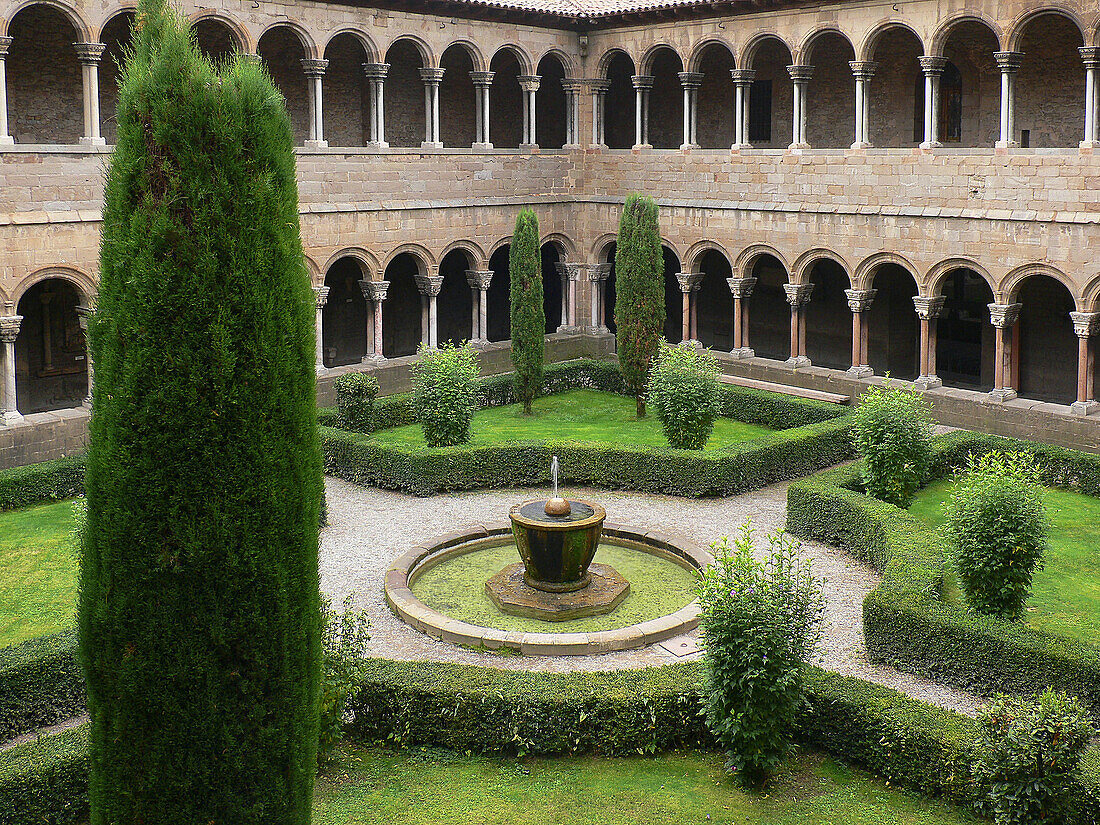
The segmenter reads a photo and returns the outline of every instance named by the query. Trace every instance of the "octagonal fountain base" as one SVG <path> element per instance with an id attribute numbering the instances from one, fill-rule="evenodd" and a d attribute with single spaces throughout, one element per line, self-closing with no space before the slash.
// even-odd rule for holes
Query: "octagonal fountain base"
<path id="1" fill-rule="evenodd" d="M 593 563 L 588 566 L 589 583 L 582 589 L 558 593 L 548 592 L 531 587 L 525 580 L 525 566 L 522 562 L 508 565 L 485 583 L 486 594 L 503 613 L 551 621 L 564 621 L 609 613 L 619 606 L 629 593 L 630 584 L 609 565 Z"/>

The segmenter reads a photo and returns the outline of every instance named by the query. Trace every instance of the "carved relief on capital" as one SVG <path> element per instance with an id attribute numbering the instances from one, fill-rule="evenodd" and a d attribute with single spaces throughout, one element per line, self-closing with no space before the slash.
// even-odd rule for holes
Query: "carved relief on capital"
<path id="1" fill-rule="evenodd" d="M 315 286 L 313 289 L 315 294 L 316 306 L 318 309 L 322 308 L 326 305 L 330 289 L 328 286 Z"/>
<path id="2" fill-rule="evenodd" d="M 10 316 L 0 316 L 0 340 L 4 343 L 14 343 L 19 333 L 23 316 L 19 315 L 14 315 Z"/>
<path id="3" fill-rule="evenodd" d="M 635 90 L 647 91 L 653 88 L 654 82 L 654 77 L 646 75 L 635 75 L 630 77 Z"/>
<path id="4" fill-rule="evenodd" d="M 435 275 L 423 275 L 417 274 L 414 279 L 421 294 L 431 297 L 435 297 L 439 295 L 443 282 L 443 276 Z"/>
<path id="5" fill-rule="evenodd" d="M 918 295 L 913 297 L 913 301 L 917 315 L 920 320 L 933 320 L 939 317 L 942 311 L 945 301 L 945 296 L 937 296 L 927 297 Z"/>
<path id="6" fill-rule="evenodd" d="M 611 84 L 610 80 L 599 78 L 584 81 L 588 86 L 591 92 L 600 95 L 605 94 L 610 88 Z"/>
<path id="7" fill-rule="evenodd" d="M 677 281 L 683 293 L 698 291 L 701 287 L 703 277 L 702 273 L 681 272 L 676 275 Z"/>
<path id="8" fill-rule="evenodd" d="M 734 298 L 743 299 L 748 299 L 751 295 L 754 287 L 757 282 L 757 278 L 752 277 L 748 278 L 738 278 L 732 277 L 727 279 L 727 283 Z"/>
<path id="9" fill-rule="evenodd" d="M 699 72 L 679 72 L 678 75 L 682 87 L 692 88 L 696 88 L 700 86 L 704 77 L 703 73 Z"/>
<path id="10" fill-rule="evenodd" d="M 79 62 L 86 64 L 99 64 L 106 47 L 104 43 L 88 42 L 73 43 Z"/>
<path id="11" fill-rule="evenodd" d="M 751 84 L 755 79 L 756 71 L 752 69 L 731 69 L 730 73 L 734 83 L 737 84 Z"/>
<path id="12" fill-rule="evenodd" d="M 13 41 L 13 37 L 4 36 L 0 36 L 0 59 L 5 58 Z"/>
<path id="13" fill-rule="evenodd" d="M 812 283 L 798 284 L 784 283 L 783 286 L 787 302 L 794 308 L 802 307 L 810 300 L 814 286 Z"/>
<path id="14" fill-rule="evenodd" d="M 786 67 L 793 82 L 798 83 L 808 82 L 812 79 L 814 68 L 812 65 L 790 65 Z"/>
<path id="15" fill-rule="evenodd" d="M 94 307 L 83 305 L 79 305 L 74 308 L 77 315 L 79 325 L 82 331 L 86 333 L 88 329 L 89 322 L 91 317 L 94 313 Z"/>
<path id="16" fill-rule="evenodd" d="M 387 77 L 390 65 L 386 63 L 362 63 L 361 67 L 365 77 L 369 80 L 382 81 Z"/>
<path id="17" fill-rule="evenodd" d="M 990 321 L 993 326 L 999 329 L 1003 329 L 1010 328 L 1018 318 L 1022 307 L 1022 303 L 1003 304 L 989 303 L 988 307 L 990 314 Z"/>
<path id="18" fill-rule="evenodd" d="M 945 57 L 935 56 L 920 56 L 919 63 L 924 74 L 930 76 L 942 75 L 946 68 L 949 60 Z"/>
<path id="19" fill-rule="evenodd" d="M 1069 317 L 1073 323 L 1075 334 L 1081 338 L 1088 338 L 1095 334 L 1100 328 L 1100 312 L 1078 312 L 1074 311 L 1069 313 Z"/>
<path id="20" fill-rule="evenodd" d="M 491 71 L 472 71 L 468 73 L 474 86 L 490 86 L 492 82 L 495 72 Z"/>
<path id="21" fill-rule="evenodd" d="M 870 80 L 875 74 L 879 64 L 874 61 L 850 61 L 849 66 L 854 77 L 861 80 Z"/>
<path id="22" fill-rule="evenodd" d="M 598 282 L 606 280 L 610 275 L 612 263 L 601 263 L 588 266 L 588 280 L 592 282 Z"/>
<path id="23" fill-rule="evenodd" d="M 466 275 L 467 281 L 471 289 L 488 290 L 490 287 L 494 272 L 490 270 L 466 270 Z"/>
<path id="24" fill-rule="evenodd" d="M 995 52 L 994 57 L 996 62 L 1001 71 L 1007 73 L 1014 73 L 1020 69 L 1024 55 L 1019 52 Z"/>
<path id="25" fill-rule="evenodd" d="M 516 78 L 521 88 L 522 89 L 527 92 L 537 92 L 539 88 L 541 80 L 541 77 L 537 75 L 532 75 L 530 76 L 519 76 Z"/>
<path id="26" fill-rule="evenodd" d="M 566 280 L 577 281 L 586 280 L 586 267 L 582 264 L 575 262 L 558 262 L 556 266 L 559 276 Z"/>
<path id="27" fill-rule="evenodd" d="M 323 77 L 329 63 L 327 59 L 304 58 L 300 60 L 305 77 Z"/>
<path id="28" fill-rule="evenodd" d="M 360 280 L 359 282 L 364 298 L 372 302 L 381 302 L 386 300 L 390 281 L 384 281 Z"/>
<path id="29" fill-rule="evenodd" d="M 427 84 L 440 84 L 443 78 L 446 70 L 445 68 L 420 68 L 419 74 L 423 82 Z"/>
<path id="30" fill-rule="evenodd" d="M 874 299 L 877 294 L 877 290 L 873 289 L 860 290 L 846 289 L 845 292 L 849 309 L 854 313 L 861 313 L 867 310 L 872 304 Z"/>

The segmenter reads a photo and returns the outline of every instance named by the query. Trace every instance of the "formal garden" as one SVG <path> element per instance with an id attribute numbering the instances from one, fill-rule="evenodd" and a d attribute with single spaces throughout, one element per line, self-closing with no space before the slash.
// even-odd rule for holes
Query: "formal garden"
<path id="1" fill-rule="evenodd" d="M 919 394 L 894 381 L 873 382 L 852 407 L 721 382 L 720 360 L 698 344 L 667 345 L 658 210 L 654 200 L 634 195 L 624 204 L 617 243 L 617 357 L 545 363 L 538 216 L 522 209 L 510 247 L 512 373 L 486 376 L 470 344 L 423 348 L 411 368 L 412 391 L 384 396 L 369 371 L 340 374 L 335 407 L 316 409 L 312 297 L 301 252 L 290 136 L 283 104 L 260 68 L 244 59 L 214 66 L 200 56 L 184 24 L 160 2 L 144 2 L 121 89 L 118 145 L 108 177 L 99 301 L 90 325 L 96 377 L 88 453 L 0 472 L 0 825 L 111 823 L 720 823 L 1100 823 L 1100 503 L 1100 456 L 1043 444 L 938 428 Z"/>

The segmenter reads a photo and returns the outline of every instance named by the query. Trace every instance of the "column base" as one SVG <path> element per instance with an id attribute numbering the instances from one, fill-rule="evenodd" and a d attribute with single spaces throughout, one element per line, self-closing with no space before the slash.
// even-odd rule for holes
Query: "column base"
<path id="1" fill-rule="evenodd" d="M 943 386 L 942 380 L 937 375 L 932 375 L 928 376 L 919 376 L 914 383 L 914 386 L 918 389 L 925 390 L 938 388 Z"/>
<path id="2" fill-rule="evenodd" d="M 104 137 L 88 137 L 84 136 L 79 139 L 79 144 L 83 146 L 93 146 L 98 147 L 107 145 Z"/>
<path id="3" fill-rule="evenodd" d="M 584 148 L 581 144 L 577 143 L 570 143 L 568 144 L 564 144 L 562 147 L 563 150 L 571 150 L 575 151 Z"/>
<path id="4" fill-rule="evenodd" d="M 444 144 L 441 142 L 426 141 L 422 141 L 421 145 L 421 149 L 432 150 L 438 150 L 444 148 Z"/>
<path id="5" fill-rule="evenodd" d="M 804 143 L 792 143 L 787 147 L 789 152 L 794 152 L 799 153 L 806 150 L 808 150 L 812 147 L 808 144 Z"/>
<path id="6" fill-rule="evenodd" d="M 369 141 L 365 144 L 367 148 L 382 149 L 389 148 L 388 142 L 384 141 Z"/>
<path id="7" fill-rule="evenodd" d="M 82 402 L 81 406 L 86 409 L 91 409 L 92 405 L 92 397 L 86 397 Z"/>
<path id="8" fill-rule="evenodd" d="M 377 365 L 383 363 L 387 360 L 385 356 L 374 353 L 368 353 L 361 359 L 361 363 L 365 365 Z"/>
<path id="9" fill-rule="evenodd" d="M 687 143 L 679 145 L 679 150 L 682 152 L 688 152 L 694 149 L 700 148 L 698 144 L 692 144 Z"/>
<path id="10" fill-rule="evenodd" d="M 858 151 L 873 148 L 873 144 L 869 142 L 860 142 L 858 141 L 851 144 L 850 149 Z"/>
<path id="11" fill-rule="evenodd" d="M 0 135 L 0 147 L 7 147 L 14 146 L 15 142 L 13 137 L 9 135 Z"/>
<path id="12" fill-rule="evenodd" d="M 703 347 L 702 343 L 695 339 L 684 339 L 676 346 L 681 346 L 696 349 L 702 349 Z"/>
<path id="13" fill-rule="evenodd" d="M 476 350 L 484 350 L 488 349 L 490 342 L 486 339 L 471 339 L 469 342 L 472 348 Z"/>
<path id="14" fill-rule="evenodd" d="M 1088 416 L 1100 412 L 1100 402 L 1093 400 L 1083 402 L 1077 401 L 1070 405 L 1070 410 L 1074 415 L 1083 416 Z"/>
<path id="15" fill-rule="evenodd" d="M 919 149 L 927 151 L 938 148 L 942 148 L 943 144 L 940 142 L 928 142 L 922 141 L 919 145 Z"/>
<path id="16" fill-rule="evenodd" d="M 874 374 L 872 369 L 867 365 L 853 365 L 847 369 L 846 374 L 853 378 L 861 379 L 872 376 Z"/>
<path id="17" fill-rule="evenodd" d="M 754 349 L 747 347 L 731 350 L 730 355 L 732 358 L 740 360 L 755 357 L 755 353 Z"/>
<path id="18" fill-rule="evenodd" d="M 556 331 L 560 334 L 576 335 L 584 333 L 586 328 L 578 325 L 567 325 L 563 324 L 558 327 Z"/>
<path id="19" fill-rule="evenodd" d="M 1019 146 L 1018 142 L 1014 141 L 1005 141 L 999 140 L 995 142 L 994 149 L 1001 149 L 1018 148 Z"/>
<path id="20" fill-rule="evenodd" d="M 603 325 L 598 325 L 596 326 L 588 326 L 584 328 L 584 333 L 594 335 L 603 335 L 610 334 L 609 329 Z"/>
<path id="21" fill-rule="evenodd" d="M 1081 141 L 1079 144 L 1079 149 L 1084 152 L 1090 154 L 1095 150 L 1100 147 L 1100 142 L 1089 140 L 1091 141 Z"/>
<path id="22" fill-rule="evenodd" d="M 319 149 L 328 148 L 328 142 L 325 140 L 305 140 L 302 146 L 307 149 Z"/>
<path id="23" fill-rule="evenodd" d="M 747 143 L 739 144 L 735 143 L 731 145 L 731 152 L 738 152 L 749 150 L 753 148 L 753 146 L 751 143 Z"/>
<path id="24" fill-rule="evenodd" d="M 631 147 L 633 151 L 649 150 L 653 148 L 651 144 L 636 144 Z"/>
<path id="25" fill-rule="evenodd" d="M 521 143 L 518 148 L 523 151 L 534 153 L 538 153 L 540 150 L 539 144 L 527 143 Z"/>
<path id="26" fill-rule="evenodd" d="M 784 362 L 787 366 L 795 369 L 805 367 L 811 366 L 811 362 L 809 358 L 805 356 L 790 357 Z"/>
<path id="27" fill-rule="evenodd" d="M 475 142 L 471 144 L 471 149 L 475 151 L 481 151 L 486 152 L 492 150 L 495 146 L 490 142 Z"/>
<path id="28" fill-rule="evenodd" d="M 8 411 L 3 413 L 2 423 L 7 426 L 11 426 L 22 423 L 24 419 L 23 415 L 17 411 Z"/>
<path id="29" fill-rule="evenodd" d="M 1017 398 L 1017 391 L 1013 388 L 1005 387 L 1003 388 L 996 388 L 989 392 L 987 398 L 990 402 L 997 403 L 1002 403 L 1013 400 Z"/>

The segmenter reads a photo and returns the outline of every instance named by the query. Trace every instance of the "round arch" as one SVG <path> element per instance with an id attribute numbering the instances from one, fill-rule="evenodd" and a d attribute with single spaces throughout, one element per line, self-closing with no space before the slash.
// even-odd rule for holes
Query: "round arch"
<path id="1" fill-rule="evenodd" d="M 1090 42 L 1088 35 L 1088 25 L 1075 10 L 1067 6 L 1054 4 L 1028 10 L 1017 17 L 1011 25 L 1007 38 L 1007 51 L 1019 51 L 1024 33 L 1032 20 L 1038 17 L 1050 14 L 1061 16 L 1070 21 L 1077 29 L 1084 43 Z"/>
<path id="2" fill-rule="evenodd" d="M 830 260 L 840 267 L 848 278 L 851 286 L 853 280 L 851 267 L 841 255 L 825 248 L 814 248 L 800 255 L 790 269 L 790 282 L 796 284 L 807 283 L 807 277 L 816 263 L 823 260 Z"/>
<path id="3" fill-rule="evenodd" d="M 243 53 L 255 53 L 257 42 L 253 42 L 246 28 L 237 20 L 223 11 L 200 11 L 188 17 L 188 25 L 193 29 L 200 24 L 206 22 L 219 24 L 225 27 L 235 41 L 236 48 Z"/>
<path id="4" fill-rule="evenodd" d="M 135 15 L 137 8 L 136 4 L 124 4 L 110 10 L 104 17 L 94 33 L 95 40 L 102 43 L 105 30 L 121 16 L 126 14 Z"/>
<path id="5" fill-rule="evenodd" d="M 640 74 L 645 75 L 651 75 L 653 70 L 653 64 L 655 59 L 659 56 L 661 52 L 666 50 L 672 52 L 680 61 L 682 68 L 685 62 L 676 47 L 669 43 L 665 42 L 661 42 L 653 45 L 646 49 L 639 62 Z"/>
<path id="6" fill-rule="evenodd" d="M 620 55 L 630 62 L 632 71 L 635 71 L 638 64 L 634 58 L 629 52 L 622 48 L 614 47 L 604 52 L 599 59 L 597 66 L 597 78 L 605 78 L 612 62 Z"/>
<path id="7" fill-rule="evenodd" d="M 470 269 L 483 270 L 487 267 L 488 258 L 482 248 L 475 242 L 468 240 L 457 240 L 448 244 L 440 253 L 438 258 L 441 263 L 451 252 L 460 251 L 465 252 Z"/>
<path id="8" fill-rule="evenodd" d="M 1081 303 L 1085 307 L 1085 311 L 1093 312 L 1100 311 L 1100 272 L 1099 272 L 1091 278 L 1082 292 L 1082 299 Z"/>
<path id="9" fill-rule="evenodd" d="M 406 253 L 416 260 L 420 275 L 428 275 L 428 268 L 434 268 L 437 264 L 436 259 L 426 247 L 416 243 L 404 243 L 393 249 L 383 260 L 381 268 L 383 273 L 397 257 Z"/>
<path id="10" fill-rule="evenodd" d="M 305 27 L 295 21 L 289 20 L 279 20 L 267 26 L 256 40 L 257 48 L 266 35 L 278 29 L 287 29 L 296 37 L 308 60 L 323 57 L 318 51 L 317 43 Z"/>
<path id="11" fill-rule="evenodd" d="M 469 59 L 472 67 L 472 71 L 485 71 L 487 64 L 484 56 L 479 47 L 472 41 L 464 39 L 461 39 L 450 42 L 442 51 L 440 56 L 441 62 L 444 55 L 453 48 L 463 51 Z"/>
<path id="12" fill-rule="evenodd" d="M 875 270 L 885 264 L 893 264 L 907 271 L 919 288 L 920 280 L 917 268 L 903 256 L 892 252 L 882 252 L 869 256 L 858 264 L 852 277 L 853 289 L 871 289 Z"/>
<path id="13" fill-rule="evenodd" d="M 557 60 L 561 65 L 566 79 L 573 79 L 577 77 L 577 67 L 575 62 L 569 55 L 559 48 L 551 48 L 539 56 L 536 66 L 541 65 L 542 62 L 548 58 Z"/>
<path id="14" fill-rule="evenodd" d="M 70 268 L 51 268 L 40 271 L 25 279 L 15 297 L 16 313 L 22 317 L 19 333 L 15 341 L 15 374 L 18 411 L 24 414 L 78 407 L 90 396 L 87 352 L 87 337 L 80 318 L 81 306 L 90 306 L 88 285 L 79 282 L 86 279 Z"/>
<path id="15" fill-rule="evenodd" d="M 929 269 L 920 286 L 920 292 L 921 296 L 934 297 L 941 294 L 946 279 L 956 270 L 968 270 L 973 272 L 984 280 L 992 293 L 996 295 L 996 281 L 986 268 L 971 259 L 962 257 L 953 257 L 939 262 Z"/>
<path id="16" fill-rule="evenodd" d="M 744 278 L 752 277 L 753 268 L 761 256 L 769 256 L 775 258 L 781 265 L 787 273 L 791 273 L 791 268 L 783 254 L 773 247 L 765 244 L 754 244 L 741 252 L 734 262 L 733 271 L 736 277 Z"/>
<path id="17" fill-rule="evenodd" d="M 512 238 L 510 235 L 501 238 L 494 242 L 487 250 L 487 258 L 490 259 L 500 250 L 510 245 Z"/>
<path id="18" fill-rule="evenodd" d="M 1004 296 L 1005 303 L 1013 303 L 1017 301 L 1022 284 L 1028 278 L 1035 275 L 1046 276 L 1058 282 L 1065 287 L 1072 297 L 1077 310 L 1082 310 L 1083 300 L 1077 291 L 1073 281 L 1060 270 L 1048 264 L 1036 262 L 1017 267 L 1009 272 L 1002 280 L 998 293 Z"/>
<path id="19" fill-rule="evenodd" d="M 437 60 L 429 44 L 421 38 L 412 34 L 400 34 L 392 39 L 386 46 L 382 54 L 388 57 L 389 52 L 396 46 L 403 43 L 409 43 L 419 54 L 424 67 L 433 67 L 438 66 Z"/>
<path id="20" fill-rule="evenodd" d="M 359 28 L 352 26 L 345 26 L 334 31 L 325 39 L 322 55 L 326 52 L 335 39 L 341 36 L 346 35 L 355 39 L 363 49 L 367 58 L 367 62 L 376 63 L 381 62 L 379 50 L 369 35 Z"/>
<path id="21" fill-rule="evenodd" d="M 929 54 L 933 56 L 943 56 L 945 46 L 953 31 L 961 25 L 968 23 L 975 23 L 985 27 L 995 38 L 999 51 L 1004 43 L 1004 33 L 996 21 L 980 11 L 972 10 L 967 10 L 946 18 L 940 23 L 930 39 Z"/>
<path id="22" fill-rule="evenodd" d="M 721 48 L 728 52 L 730 58 L 736 68 L 736 49 L 732 44 L 723 38 L 711 36 L 697 42 L 692 49 L 687 62 L 687 72 L 701 72 L 702 61 L 705 53 L 711 48 Z"/>
<path id="23" fill-rule="evenodd" d="M 35 5 L 47 6 L 63 14 L 73 26 L 78 38 L 78 42 L 89 42 L 93 41 L 91 28 L 77 9 L 58 0 L 24 0 L 9 8 L 3 16 L 4 25 L 0 33 L 8 36 L 11 23 L 20 12 Z"/>
<path id="24" fill-rule="evenodd" d="M 75 268 L 60 266 L 53 266 L 38 270 L 25 277 L 14 289 L 10 299 L 17 307 L 22 298 L 32 287 L 41 282 L 52 279 L 58 279 L 66 281 L 73 285 L 76 289 L 81 301 L 85 305 L 91 305 L 97 292 L 97 284 L 91 276 Z"/>
<path id="25" fill-rule="evenodd" d="M 613 233 L 604 233 L 596 239 L 590 248 L 588 259 L 590 263 L 601 263 L 606 262 L 606 254 L 610 246 L 617 243 L 617 234 Z"/>
<path id="26" fill-rule="evenodd" d="M 694 273 L 699 273 L 704 258 L 708 252 L 715 252 L 723 257 L 732 269 L 733 263 L 732 258 L 723 245 L 716 241 L 705 239 L 692 244 L 681 259 L 685 264 L 685 270 Z"/>
<path id="27" fill-rule="evenodd" d="M 326 273 L 339 260 L 345 258 L 355 259 L 360 265 L 365 280 L 377 280 L 382 270 L 375 255 L 362 247 L 345 247 L 329 256 L 321 270 Z"/>
<path id="28" fill-rule="evenodd" d="M 906 22 L 887 18 L 873 26 L 864 37 L 857 50 L 858 60 L 863 61 L 870 61 L 874 59 L 875 50 L 881 37 L 893 30 L 898 29 L 912 35 L 920 45 L 922 54 L 928 53 L 925 43 L 925 38 L 915 29 Z"/>
<path id="29" fill-rule="evenodd" d="M 797 47 L 792 56 L 796 64 L 807 63 L 817 42 L 824 37 L 831 36 L 842 38 L 852 50 L 853 55 L 858 54 L 855 44 L 847 33 L 835 25 L 829 24 L 815 29 L 806 36 Z"/>
<path id="30" fill-rule="evenodd" d="M 742 68 L 751 69 L 758 52 L 769 42 L 774 42 L 780 47 L 786 50 L 789 55 L 793 56 L 795 52 L 794 48 L 784 37 L 773 31 L 758 31 L 747 40 L 736 58 L 736 64 Z"/>
<path id="31" fill-rule="evenodd" d="M 513 43 L 504 43 L 495 50 L 489 62 L 491 64 L 494 59 L 503 52 L 510 54 L 519 64 L 521 75 L 531 75 L 534 71 L 534 64 L 530 55 L 525 49 L 518 45 Z"/>
<path id="32" fill-rule="evenodd" d="M 540 247 L 550 243 L 554 244 L 562 256 L 562 261 L 576 261 L 578 257 L 575 243 L 565 234 L 557 232 L 547 233 L 540 241 Z"/>

